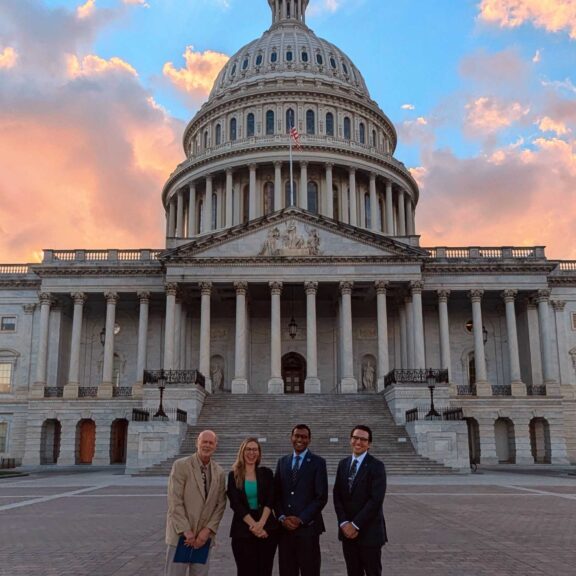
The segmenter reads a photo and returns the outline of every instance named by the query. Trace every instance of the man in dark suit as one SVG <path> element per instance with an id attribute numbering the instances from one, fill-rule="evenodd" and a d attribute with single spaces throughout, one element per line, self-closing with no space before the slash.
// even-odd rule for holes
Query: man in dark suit
<path id="1" fill-rule="evenodd" d="M 382 508 L 386 490 L 386 475 L 384 463 L 368 453 L 372 440 L 372 431 L 368 426 L 358 425 L 352 430 L 350 441 L 353 455 L 340 461 L 338 468 L 333 492 L 334 504 L 339 526 L 339 538 L 342 542 L 343 552 L 346 564 L 348 576 L 382 576 L 381 550 L 387 540 L 385 522 Z"/>
<path id="2" fill-rule="evenodd" d="M 325 529 L 321 512 L 328 500 L 328 487 L 326 463 L 324 459 L 310 452 L 308 448 L 311 440 L 311 430 L 306 424 L 299 424 L 293 428 L 291 435 L 293 453 L 279 459 L 275 475 L 275 513 L 282 526 L 279 544 L 279 566 L 280 576 L 320 576 L 321 557 L 320 552 L 320 535 Z"/>

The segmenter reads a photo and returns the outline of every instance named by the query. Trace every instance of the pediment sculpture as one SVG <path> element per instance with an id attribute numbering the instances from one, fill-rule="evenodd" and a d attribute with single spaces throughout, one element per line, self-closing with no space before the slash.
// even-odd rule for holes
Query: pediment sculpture
<path id="1" fill-rule="evenodd" d="M 305 226 L 305 233 L 301 232 L 296 221 L 291 220 L 280 225 L 270 229 L 264 242 L 258 254 L 260 256 L 317 256 L 321 255 L 320 245 L 321 241 L 320 235 L 317 229 Z"/>

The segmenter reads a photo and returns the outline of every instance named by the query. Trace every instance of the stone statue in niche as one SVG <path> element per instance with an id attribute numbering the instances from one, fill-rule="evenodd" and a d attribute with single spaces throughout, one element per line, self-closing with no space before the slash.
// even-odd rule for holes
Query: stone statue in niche
<path id="1" fill-rule="evenodd" d="M 369 391 L 375 391 L 375 367 L 372 361 L 368 360 L 364 360 L 362 367 L 362 390 Z"/>
<path id="2" fill-rule="evenodd" d="M 212 383 L 212 388 L 213 392 L 224 392 L 224 378 L 223 367 L 219 361 L 215 361 L 210 370 L 211 377 Z"/>

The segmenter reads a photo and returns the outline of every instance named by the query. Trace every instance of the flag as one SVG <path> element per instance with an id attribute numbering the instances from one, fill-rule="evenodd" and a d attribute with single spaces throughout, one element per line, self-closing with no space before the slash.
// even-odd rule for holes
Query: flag
<path id="1" fill-rule="evenodd" d="M 297 150 L 301 150 L 300 137 L 299 133 L 295 127 L 290 128 L 290 136 L 293 141 L 295 146 Z"/>

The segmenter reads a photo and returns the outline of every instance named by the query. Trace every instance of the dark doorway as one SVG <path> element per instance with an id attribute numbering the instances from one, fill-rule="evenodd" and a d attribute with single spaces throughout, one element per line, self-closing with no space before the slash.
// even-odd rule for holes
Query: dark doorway
<path id="1" fill-rule="evenodd" d="M 111 432 L 110 455 L 110 464 L 126 464 L 126 454 L 128 431 L 128 421 L 125 419 L 117 419 L 112 423 Z"/>
<path id="2" fill-rule="evenodd" d="M 304 393 L 304 386 L 306 375 L 306 362 L 303 356 L 294 352 L 292 352 L 285 355 L 282 360 L 282 376 L 284 383 L 284 391 L 288 394 L 297 394 Z"/>
<path id="3" fill-rule="evenodd" d="M 60 452 L 61 432 L 61 423 L 55 419 L 50 419 L 43 422 L 41 433 L 41 444 L 40 463 L 43 465 L 56 464 L 58 460 Z"/>
<path id="4" fill-rule="evenodd" d="M 96 426 L 94 421 L 90 419 L 80 420 L 77 426 L 77 444 L 76 460 L 77 464 L 92 464 L 95 451 L 95 444 Z"/>
<path id="5" fill-rule="evenodd" d="M 468 434 L 469 456 L 471 465 L 475 464 L 479 464 L 481 461 L 481 453 L 480 438 L 479 425 L 477 420 L 473 418 L 465 418 L 468 430 Z"/>

